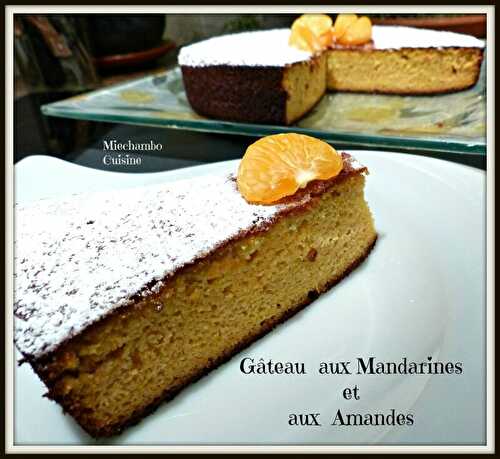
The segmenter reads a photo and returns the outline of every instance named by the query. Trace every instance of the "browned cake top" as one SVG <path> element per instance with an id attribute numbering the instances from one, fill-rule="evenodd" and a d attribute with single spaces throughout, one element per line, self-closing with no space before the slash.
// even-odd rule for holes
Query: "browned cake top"
<path id="1" fill-rule="evenodd" d="M 321 193 L 332 181 L 314 182 L 291 199 L 276 205 L 266 206 L 248 204 L 237 190 L 233 176 L 209 176 L 135 189 L 72 196 L 64 200 L 43 200 L 29 206 L 17 206 L 16 213 L 15 252 L 15 339 L 18 349 L 27 357 L 38 357 L 54 350 L 62 343 L 112 311 L 137 299 L 159 291 L 165 281 L 178 270 L 204 257 L 231 240 L 254 231 L 264 230 L 279 215 L 305 205 L 313 195 Z M 334 181 L 351 174 L 365 172 L 365 168 L 344 154 L 344 170 Z"/>

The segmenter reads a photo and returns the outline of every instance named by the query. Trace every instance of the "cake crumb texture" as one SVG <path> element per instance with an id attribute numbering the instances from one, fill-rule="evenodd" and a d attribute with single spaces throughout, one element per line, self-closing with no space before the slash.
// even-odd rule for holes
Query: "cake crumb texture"
<path id="1" fill-rule="evenodd" d="M 328 57 L 327 86 L 329 90 L 361 92 L 372 92 L 403 94 L 425 94 L 440 93 L 465 89 L 472 86 L 476 83 L 479 76 L 483 50 L 479 48 L 430 48 L 428 49 L 378 50 L 366 51 L 349 49 L 335 49 L 327 51 Z"/>

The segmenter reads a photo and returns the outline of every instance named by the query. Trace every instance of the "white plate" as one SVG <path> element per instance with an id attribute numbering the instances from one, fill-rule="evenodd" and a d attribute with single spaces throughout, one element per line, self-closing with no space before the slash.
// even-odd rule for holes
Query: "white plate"
<path id="1" fill-rule="evenodd" d="M 176 398 L 118 437 L 96 442 L 86 435 L 69 416 L 64 416 L 59 406 L 43 397 L 44 387 L 27 364 L 15 369 L 15 444 L 212 444 L 216 443 L 275 444 L 394 444 L 482 444 L 485 439 L 485 174 L 475 169 L 425 157 L 354 150 L 353 155 L 370 168 L 365 194 L 374 215 L 379 237 L 376 247 L 366 262 L 346 279 L 299 314 L 184 391 Z M 162 182 L 234 169 L 235 162 L 225 162 L 161 173 L 129 174 L 93 170 L 48 157 L 28 157 L 15 167 L 16 202 L 24 202 L 44 197 L 93 190 L 105 190 Z M 321 376 L 316 371 L 321 361 L 354 361 L 358 356 L 398 362 L 404 357 L 419 362 L 430 356 L 439 361 L 463 362 L 462 375 L 400 376 Z M 339 427 L 329 425 L 338 408 L 344 413 L 387 413 L 392 407 L 398 412 L 414 414 L 414 426 Z M 309 374 L 298 376 L 279 375 L 253 376 L 241 374 L 239 367 L 242 357 L 305 362 Z M 319 427 L 293 427 L 288 425 L 289 413 L 321 412 L 323 425 Z M 347 401 L 342 398 L 342 389 L 359 386 L 360 401 Z"/>

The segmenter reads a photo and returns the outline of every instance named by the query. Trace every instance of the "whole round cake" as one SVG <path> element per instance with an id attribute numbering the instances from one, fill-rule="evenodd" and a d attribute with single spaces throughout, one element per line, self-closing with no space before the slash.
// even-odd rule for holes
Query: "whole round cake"
<path id="1" fill-rule="evenodd" d="M 374 26 L 363 32 L 364 40 L 332 40 L 322 47 L 313 44 L 299 48 L 293 41 L 294 28 L 240 33 L 211 38 L 182 48 L 178 58 L 188 99 L 193 109 L 201 115 L 218 119 L 252 123 L 287 125 L 295 122 L 311 110 L 327 90 L 411 95 L 436 94 L 462 90 L 473 86 L 478 80 L 483 54 L 484 42 L 474 37 L 456 33 L 397 26 Z M 314 37 L 313 33 L 305 29 L 305 38 Z"/>

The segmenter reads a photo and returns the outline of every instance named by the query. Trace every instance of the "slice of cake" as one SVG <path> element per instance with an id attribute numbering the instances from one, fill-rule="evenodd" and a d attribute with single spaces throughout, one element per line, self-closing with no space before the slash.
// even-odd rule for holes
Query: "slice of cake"
<path id="1" fill-rule="evenodd" d="M 16 208 L 15 291 L 15 344 L 48 388 L 48 397 L 57 402 L 90 434 L 97 437 L 116 434 L 154 410 L 159 405 L 297 312 L 339 281 L 365 259 L 377 239 L 372 217 L 364 198 L 365 168 L 344 153 L 332 166 L 338 171 L 336 176 L 325 180 L 312 180 L 311 170 L 300 170 L 300 190 L 274 204 L 260 205 L 247 203 L 238 188 L 250 175 L 240 174 L 238 187 L 234 176 L 205 177 L 137 189 L 74 196 L 65 200 L 47 200 Z M 281 189 L 286 193 L 289 183 L 280 182 Z"/>
<path id="2" fill-rule="evenodd" d="M 288 44 L 290 29 L 268 30 L 227 35 L 210 39 L 182 48 L 178 57 L 178 61 L 181 68 L 187 97 L 193 109 L 199 114 L 223 120 L 239 121 L 251 123 L 281 124 L 290 124 L 302 117 L 320 100 L 326 90 L 326 56 L 296 49 Z"/>
<path id="3" fill-rule="evenodd" d="M 466 89 L 476 84 L 480 73 L 484 43 L 475 37 L 456 33 L 417 28 L 394 26 L 372 26 L 372 41 L 366 44 L 350 46 L 334 43 L 333 48 L 327 51 L 327 86 L 329 90 L 342 91 L 414 95 L 444 93 Z"/>

